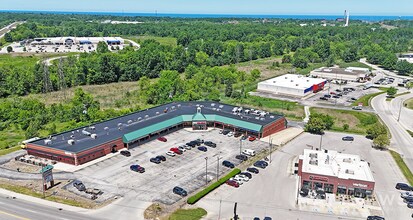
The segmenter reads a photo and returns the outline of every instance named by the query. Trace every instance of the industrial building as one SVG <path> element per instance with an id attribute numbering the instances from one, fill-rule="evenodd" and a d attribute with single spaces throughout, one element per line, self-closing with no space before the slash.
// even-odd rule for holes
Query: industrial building
<path id="1" fill-rule="evenodd" d="M 340 81 L 341 82 L 345 81 L 360 82 L 364 82 L 368 80 L 371 73 L 369 69 L 367 68 L 349 67 L 345 69 L 341 68 L 322 67 L 315 70 L 311 71 L 310 76 L 315 77 L 324 78 L 324 79 Z"/>
<path id="2" fill-rule="evenodd" d="M 364 198 L 372 195 L 375 187 L 375 182 L 368 163 L 356 155 L 345 154 L 335 151 L 325 150 L 321 151 L 315 150 L 305 149 L 303 155 L 299 155 L 298 170 L 298 174 L 300 177 L 300 182 L 301 188 L 306 188 L 312 190 L 317 190 L 322 189 L 327 193 L 350 195 L 361 198 Z"/>
<path id="3" fill-rule="evenodd" d="M 403 54 L 399 55 L 399 56 L 398 60 L 401 61 L 405 60 L 406 61 L 410 63 L 413 63 L 413 53 L 406 53 L 408 54 Z"/>
<path id="4" fill-rule="evenodd" d="M 26 42 L 33 46 L 42 45 L 69 45 L 67 46 L 76 45 L 88 45 L 97 44 L 100 42 L 106 42 L 109 46 L 116 45 L 123 45 L 124 43 L 124 39 L 119 37 L 55 37 L 51 38 L 36 38 L 32 40 L 27 40 Z"/>
<path id="5" fill-rule="evenodd" d="M 196 130 L 205 130 L 209 128 L 229 129 L 234 131 L 261 138 L 285 129 L 287 125 L 286 119 L 281 115 L 273 114 L 268 112 L 223 104 L 215 102 L 183 102 L 171 103 L 136 112 L 123 116 L 62 133 L 27 143 L 26 148 L 28 154 L 70 164 L 79 165 L 114 152 L 118 151 L 123 148 L 128 148 L 138 147 L 142 144 L 164 135 L 186 127 Z"/>
<path id="6" fill-rule="evenodd" d="M 320 78 L 315 78 L 307 77 L 300 75 L 290 74 L 286 74 L 281 76 L 277 77 L 258 83 L 257 91 L 261 92 L 297 97 L 304 97 L 313 93 L 323 90 L 327 80 Z"/>

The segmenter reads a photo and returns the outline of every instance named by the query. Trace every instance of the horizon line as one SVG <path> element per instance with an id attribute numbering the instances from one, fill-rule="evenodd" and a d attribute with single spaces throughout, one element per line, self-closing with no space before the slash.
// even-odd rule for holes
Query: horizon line
<path id="1" fill-rule="evenodd" d="M 324 13 L 316 14 L 307 14 L 303 13 L 303 14 L 298 13 L 284 14 L 286 13 L 275 14 L 255 13 L 247 14 L 241 13 L 237 14 L 227 13 L 188 13 L 166 12 L 133 12 L 127 11 L 129 12 L 121 11 L 83 11 L 61 10 L 16 10 L 0 9 L 0 13 L 10 12 L 17 13 L 21 12 L 22 13 L 40 13 L 45 12 L 53 14 L 54 13 L 94 13 L 115 14 L 113 13 L 120 14 L 137 14 L 170 15 L 215 15 L 226 16 L 224 15 L 233 16 L 278 16 L 276 15 L 285 16 L 342 16 L 342 14 L 322 14 Z M 396 15 L 397 14 L 388 14 L 384 15 L 382 14 L 351 14 L 350 10 L 350 16 L 371 16 L 394 17 L 413 17 L 413 15 L 400 14 Z"/>

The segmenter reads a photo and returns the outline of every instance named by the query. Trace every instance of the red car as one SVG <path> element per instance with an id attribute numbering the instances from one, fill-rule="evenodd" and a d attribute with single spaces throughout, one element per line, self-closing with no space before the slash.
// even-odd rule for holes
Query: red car
<path id="1" fill-rule="evenodd" d="M 156 139 L 160 141 L 163 142 L 167 142 L 167 139 L 164 137 L 160 137 Z"/>
<path id="2" fill-rule="evenodd" d="M 236 188 L 240 187 L 239 186 L 239 184 L 235 181 L 231 180 L 227 180 L 226 183 L 227 184 Z"/>
<path id="3" fill-rule="evenodd" d="M 336 95 L 336 93 L 334 92 L 330 92 L 331 95 Z"/>
<path id="4" fill-rule="evenodd" d="M 181 155 L 182 153 L 182 151 L 177 148 L 171 148 L 170 151 L 174 152 L 176 154 Z"/>
<path id="5" fill-rule="evenodd" d="M 249 139 L 249 141 L 255 141 L 256 139 L 256 137 L 252 136 L 250 136 Z"/>

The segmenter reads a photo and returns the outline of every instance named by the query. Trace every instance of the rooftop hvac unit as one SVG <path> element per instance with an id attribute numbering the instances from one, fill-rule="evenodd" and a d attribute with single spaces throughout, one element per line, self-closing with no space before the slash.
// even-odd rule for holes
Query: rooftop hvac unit
<path id="1" fill-rule="evenodd" d="M 197 104 L 195 105 L 198 107 L 201 105 Z"/>
<path id="2" fill-rule="evenodd" d="M 266 115 L 266 113 L 265 112 L 261 112 L 260 115 L 260 117 L 265 117 Z"/>
<path id="3" fill-rule="evenodd" d="M 211 103 L 211 106 L 214 107 L 215 105 L 215 103 Z"/>
<path id="4" fill-rule="evenodd" d="M 217 108 L 212 108 L 213 111 L 217 110 L 215 109 Z"/>
<path id="5" fill-rule="evenodd" d="M 104 127 L 104 130 L 107 131 L 109 130 L 109 127 Z"/>
<path id="6" fill-rule="evenodd" d="M 221 108 L 225 107 L 223 105 L 219 105 L 219 108 L 223 109 Z"/>
<path id="7" fill-rule="evenodd" d="M 285 75 L 285 79 L 288 79 L 287 75 L 286 77 Z"/>
<path id="8" fill-rule="evenodd" d="M 128 120 L 127 122 L 128 124 L 132 124 L 134 122 L 132 120 Z"/>
<path id="9" fill-rule="evenodd" d="M 294 80 L 290 80 L 290 82 L 294 82 Z"/>
<path id="10" fill-rule="evenodd" d="M 275 117 L 271 115 L 270 118 L 272 119 L 276 118 Z"/>
<path id="11" fill-rule="evenodd" d="M 314 159 L 311 159 L 309 162 L 310 165 L 318 165 L 318 160 Z"/>
<path id="12" fill-rule="evenodd" d="M 74 139 L 76 137 L 73 135 L 71 135 L 70 138 Z"/>
<path id="13" fill-rule="evenodd" d="M 256 121 L 257 120 L 261 119 L 259 117 L 255 117 Z"/>
<path id="14" fill-rule="evenodd" d="M 245 113 L 248 114 L 250 113 L 250 110 L 247 109 L 246 111 L 245 109 Z"/>
<path id="15" fill-rule="evenodd" d="M 91 134 L 91 138 L 96 139 L 97 139 L 97 134 Z"/>
<path id="16" fill-rule="evenodd" d="M 171 109 L 175 109 L 175 106 L 172 106 Z"/>
<path id="17" fill-rule="evenodd" d="M 159 112 L 156 112 L 156 115 L 159 115 Z"/>
<path id="18" fill-rule="evenodd" d="M 118 123 L 117 125 L 118 127 L 122 127 L 122 123 Z"/>
<path id="19" fill-rule="evenodd" d="M 346 169 L 345 173 L 347 174 L 351 174 L 354 175 L 354 171 L 352 170 Z"/>
<path id="20" fill-rule="evenodd" d="M 264 121 L 266 119 L 264 118 L 260 118 L 261 121 Z"/>
<path id="21" fill-rule="evenodd" d="M 177 106 L 178 108 L 181 107 L 181 104 L 178 104 Z"/>
<path id="22" fill-rule="evenodd" d="M 92 135 L 91 134 L 91 133 L 85 130 L 82 130 L 82 134 L 88 136 Z"/>
<path id="23" fill-rule="evenodd" d="M 316 153 L 310 153 L 309 156 L 311 159 L 319 157 L 318 156 L 318 154 Z"/>
<path id="24" fill-rule="evenodd" d="M 97 128 L 94 126 L 90 126 L 89 129 L 91 130 L 95 130 Z"/>
<path id="25" fill-rule="evenodd" d="M 205 107 L 203 106 L 205 105 L 200 105 L 201 108 Z"/>
<path id="26" fill-rule="evenodd" d="M 66 142 L 70 145 L 74 145 L 75 144 L 75 140 L 71 139 Z"/>
<path id="27" fill-rule="evenodd" d="M 276 82 L 277 81 L 273 81 L 274 85 Z"/>
<path id="28" fill-rule="evenodd" d="M 146 120 L 148 117 L 149 119 L 149 115 L 145 115 Z"/>
<path id="29" fill-rule="evenodd" d="M 138 117 L 137 121 L 138 120 L 139 122 L 142 118 L 143 117 Z"/>
<path id="30" fill-rule="evenodd" d="M 44 141 L 45 145 L 51 145 L 52 144 L 52 140 L 48 139 L 45 139 Z"/>

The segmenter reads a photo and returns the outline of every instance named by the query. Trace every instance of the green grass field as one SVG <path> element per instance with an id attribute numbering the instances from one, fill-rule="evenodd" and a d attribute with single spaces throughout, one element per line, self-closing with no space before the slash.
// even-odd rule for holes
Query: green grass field
<path id="1" fill-rule="evenodd" d="M 200 219 L 208 213 L 203 209 L 201 208 L 197 208 L 195 209 L 178 209 L 167 218 L 169 220 L 198 220 Z"/>
<path id="2" fill-rule="evenodd" d="M 406 105 L 406 107 L 413 110 L 413 98 L 406 100 L 404 104 Z"/>
<path id="3" fill-rule="evenodd" d="M 390 153 L 400 169 L 405 177 L 408 181 L 410 185 L 413 185 L 413 175 L 409 168 L 407 166 L 400 154 L 394 151 L 390 150 Z"/>
<path id="4" fill-rule="evenodd" d="M 341 132 L 345 132 L 365 135 L 368 127 L 379 122 L 378 116 L 372 113 L 346 110 L 327 109 L 321 108 L 310 108 L 311 113 L 320 113 L 330 115 L 334 120 L 334 124 L 331 130 Z M 343 128 L 346 123 L 350 127 L 346 130 Z"/>
<path id="5" fill-rule="evenodd" d="M 370 67 L 362 63 L 358 62 L 351 62 L 347 63 L 343 62 L 342 62 L 338 63 L 338 64 L 340 68 L 354 67 L 358 67 L 371 69 Z"/>
<path id="6" fill-rule="evenodd" d="M 355 106 L 356 106 L 360 103 L 363 103 L 363 106 L 370 106 L 370 103 L 371 99 L 372 99 L 377 96 L 383 94 L 387 92 L 387 88 L 381 88 L 379 89 L 383 91 L 381 92 L 379 92 L 366 95 L 361 97 L 355 101 L 354 101 L 352 105 Z"/>
<path id="7" fill-rule="evenodd" d="M 172 37 L 162 37 L 152 36 L 148 36 L 144 35 L 146 36 L 130 36 L 132 37 L 125 36 L 126 39 L 129 39 L 134 41 L 138 43 L 143 41 L 146 40 L 152 39 L 160 43 L 160 44 L 169 46 L 176 47 L 177 45 L 177 39 Z"/>
<path id="8" fill-rule="evenodd" d="M 0 55 L 0 66 L 8 66 L 27 67 L 34 67 L 34 66 L 40 59 L 40 57 L 36 56 L 14 56 L 7 54 L 2 54 L 4 55 Z"/>

